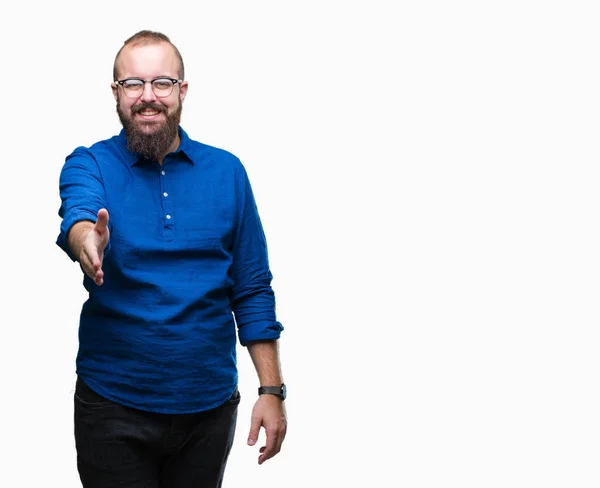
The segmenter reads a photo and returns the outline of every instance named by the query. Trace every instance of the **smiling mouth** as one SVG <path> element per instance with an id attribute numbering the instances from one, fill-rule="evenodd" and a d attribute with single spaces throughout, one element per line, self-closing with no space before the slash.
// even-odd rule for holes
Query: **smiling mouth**
<path id="1" fill-rule="evenodd" d="M 160 111 L 152 110 L 144 110 L 137 112 L 137 113 L 143 116 L 152 116 L 156 115 L 160 113 Z"/>

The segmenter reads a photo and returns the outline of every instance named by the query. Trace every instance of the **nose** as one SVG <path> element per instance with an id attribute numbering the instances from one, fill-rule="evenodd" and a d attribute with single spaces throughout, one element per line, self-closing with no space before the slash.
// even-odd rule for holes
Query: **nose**
<path id="1" fill-rule="evenodd" d="M 151 82 L 145 82 L 144 85 L 143 92 L 141 97 L 141 101 L 147 103 L 156 101 L 156 97 L 153 91 L 152 85 Z"/>

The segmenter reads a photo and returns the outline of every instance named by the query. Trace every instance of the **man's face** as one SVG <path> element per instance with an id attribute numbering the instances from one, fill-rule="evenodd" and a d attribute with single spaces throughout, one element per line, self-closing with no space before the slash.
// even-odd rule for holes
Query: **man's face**
<path id="1" fill-rule="evenodd" d="M 172 93 L 166 97 L 158 97 L 154 92 L 150 83 L 145 83 L 140 95 L 136 97 L 127 96 L 121 86 L 113 83 L 112 88 L 117 104 L 117 112 L 125 130 L 129 146 L 132 151 L 141 153 L 143 156 L 157 159 L 167 153 L 176 149 L 179 142 L 177 131 L 180 120 L 183 100 L 187 91 L 187 82 L 174 85 Z M 117 61 L 118 79 L 135 78 L 150 80 L 161 77 L 179 79 L 179 61 L 171 45 L 166 43 L 127 47 L 122 50 Z"/>

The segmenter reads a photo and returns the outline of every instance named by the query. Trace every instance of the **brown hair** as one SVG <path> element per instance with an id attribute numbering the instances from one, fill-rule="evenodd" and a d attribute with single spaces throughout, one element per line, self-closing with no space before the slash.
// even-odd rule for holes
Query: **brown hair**
<path id="1" fill-rule="evenodd" d="M 143 30 L 138 32 L 125 41 L 123 45 L 119 50 L 115 58 L 113 69 L 113 80 L 117 81 L 117 70 L 116 65 L 118 57 L 124 48 L 129 45 L 134 46 L 140 46 L 164 42 L 169 44 L 173 47 L 180 64 L 180 68 L 178 74 L 179 78 L 183 80 L 185 79 L 183 58 L 175 45 L 170 41 L 169 37 L 162 33 L 148 30 Z"/>

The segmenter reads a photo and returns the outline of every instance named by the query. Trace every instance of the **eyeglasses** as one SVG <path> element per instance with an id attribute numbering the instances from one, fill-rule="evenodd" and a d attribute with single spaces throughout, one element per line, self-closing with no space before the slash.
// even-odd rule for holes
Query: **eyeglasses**
<path id="1" fill-rule="evenodd" d="M 130 78 L 115 81 L 115 83 L 122 87 L 126 96 L 134 98 L 137 98 L 141 96 L 144 90 L 145 83 L 151 83 L 152 89 L 155 95 L 160 98 L 167 97 L 172 93 L 174 85 L 183 83 L 183 80 L 179 80 L 166 77 L 162 77 L 149 80 L 144 80 L 140 78 Z"/>

